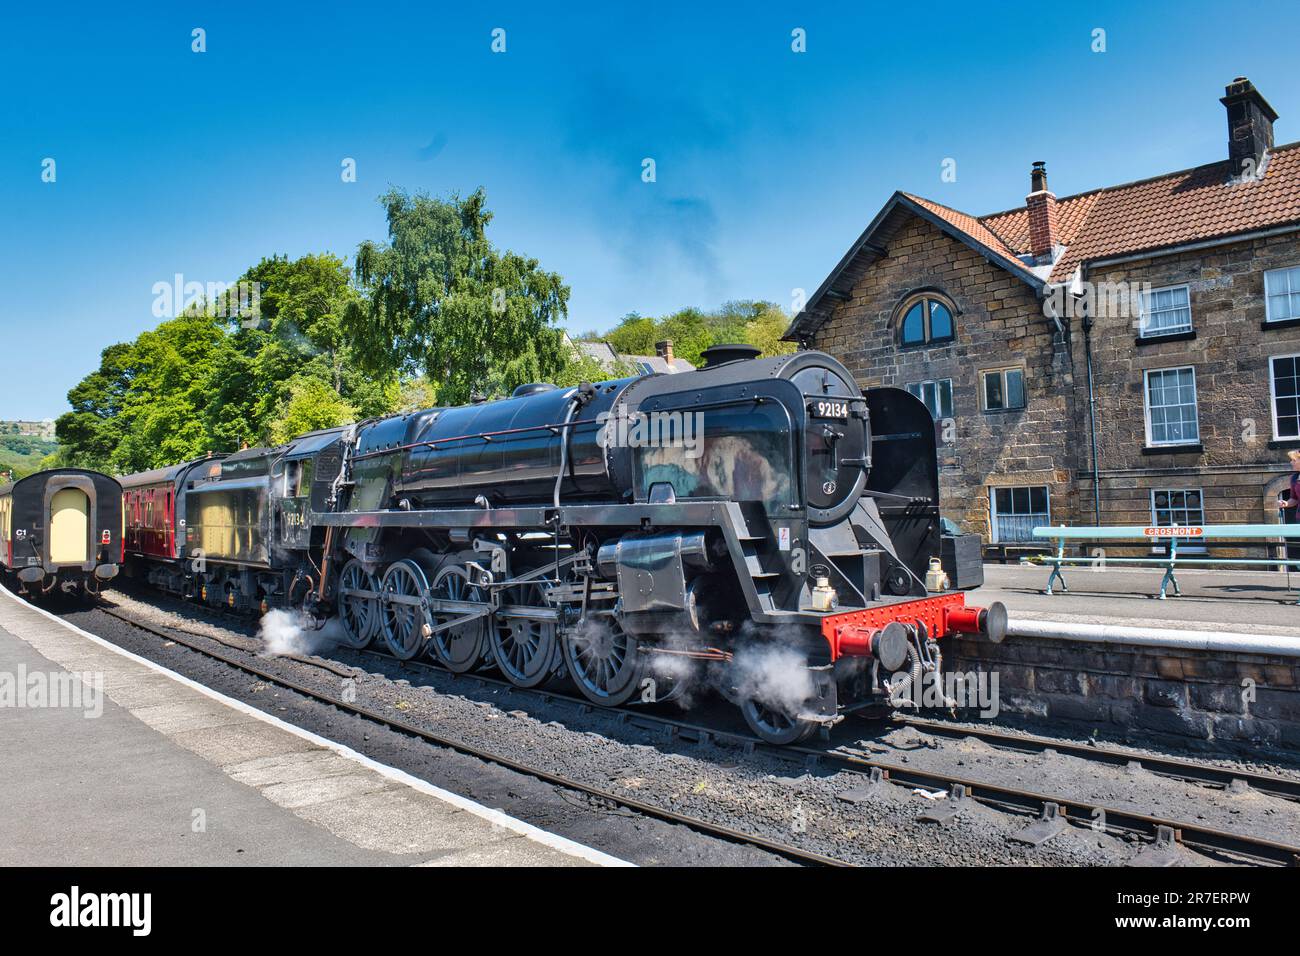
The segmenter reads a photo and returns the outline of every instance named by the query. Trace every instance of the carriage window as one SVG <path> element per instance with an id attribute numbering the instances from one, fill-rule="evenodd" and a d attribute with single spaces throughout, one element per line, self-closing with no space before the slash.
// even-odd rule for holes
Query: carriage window
<path id="1" fill-rule="evenodd" d="M 792 460 L 788 419 L 783 408 L 771 404 L 760 406 L 747 403 L 741 406 L 685 411 L 651 412 L 632 417 L 626 426 L 607 431 L 606 442 L 622 442 L 635 449 L 638 499 L 647 500 L 654 485 L 670 485 L 676 498 L 701 497 L 721 497 L 739 501 L 759 501 L 773 507 L 784 507 L 792 502 Z"/>

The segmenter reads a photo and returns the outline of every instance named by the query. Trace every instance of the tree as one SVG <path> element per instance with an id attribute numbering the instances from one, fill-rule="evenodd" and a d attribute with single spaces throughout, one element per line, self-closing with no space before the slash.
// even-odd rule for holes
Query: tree
<path id="1" fill-rule="evenodd" d="M 603 336 L 592 336 L 608 342 L 618 353 L 626 355 L 654 355 L 656 343 L 669 339 L 673 342 L 674 355 L 698 366 L 702 363 L 702 352 L 713 344 L 743 342 L 760 348 L 764 356 L 787 354 L 796 350 L 796 344 L 780 341 L 790 320 L 779 306 L 769 302 L 741 300 L 726 302 L 713 311 L 706 312 L 694 307 L 684 308 L 658 319 L 630 312 L 618 325 Z"/>
<path id="2" fill-rule="evenodd" d="M 133 471 L 171 464 L 212 451 L 232 451 L 246 444 L 263 444 L 309 430 L 390 412 L 398 399 L 401 387 L 396 375 L 369 375 L 355 367 L 342 326 L 342 311 L 357 295 L 344 261 L 332 255 L 308 255 L 295 260 L 279 257 L 264 259 L 240 278 L 260 289 L 260 314 L 256 321 L 226 312 L 219 303 L 200 303 L 128 343 L 120 343 L 103 350 L 100 367 L 68 392 L 72 409 L 56 422 L 62 462 L 115 471 Z"/>
<path id="3" fill-rule="evenodd" d="M 608 366 L 588 356 L 575 347 L 570 347 L 565 366 L 548 381 L 560 387 L 571 387 L 587 382 L 596 383 L 639 375 L 639 369 L 631 363 L 623 360 L 618 360 Z"/>
<path id="4" fill-rule="evenodd" d="M 364 417 L 389 413 L 396 395 L 397 375 L 390 373 L 369 376 L 357 368 L 341 321 L 344 310 L 358 297 L 344 260 L 330 254 L 312 255 L 293 260 L 282 257 L 265 258 L 241 277 L 242 281 L 256 284 L 260 290 L 260 309 L 256 322 L 230 323 L 232 348 L 215 386 L 222 393 L 215 407 L 222 418 L 211 422 L 212 431 L 227 445 L 270 441 L 272 430 L 279 432 L 293 385 L 311 379 L 322 381 L 334 391 L 338 406 L 347 405 Z"/>
<path id="5" fill-rule="evenodd" d="M 296 379 L 289 385 L 289 397 L 271 426 L 269 438 L 272 443 L 279 444 L 299 435 L 352 422 L 356 417 L 356 409 L 340 397 L 327 382 L 313 376 Z"/>
<path id="6" fill-rule="evenodd" d="M 542 271 L 537 260 L 494 248 L 485 235 L 492 216 L 485 206 L 485 194 L 481 188 L 468 197 L 443 200 L 393 190 L 381 197 L 389 223 L 387 243 L 362 242 L 356 256 L 356 281 L 363 298 L 351 300 L 343 313 L 343 327 L 361 367 L 372 374 L 423 375 L 438 383 L 440 400 L 448 404 L 463 403 L 476 392 L 505 390 L 509 383 L 549 378 L 566 364 L 561 333 L 554 323 L 567 314 L 568 289 L 558 274 Z"/>

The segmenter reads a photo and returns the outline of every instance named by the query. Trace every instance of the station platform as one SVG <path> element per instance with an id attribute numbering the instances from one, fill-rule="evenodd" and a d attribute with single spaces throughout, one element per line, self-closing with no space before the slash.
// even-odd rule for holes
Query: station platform
<path id="1" fill-rule="evenodd" d="M 100 639 L 30 605 L 0 587 L 0 794 L 0 866 L 173 865 L 314 865 L 533 866 L 620 865 L 622 861 L 446 791 L 215 692 Z"/>
<path id="2" fill-rule="evenodd" d="M 1156 598 L 1163 571 L 1158 568 L 1111 567 L 1101 571 L 1085 567 L 1063 568 L 1068 593 L 1044 594 L 1050 571 L 1048 567 L 984 564 L 985 585 L 968 593 L 968 603 L 981 606 L 997 599 L 1005 604 L 1012 621 L 1036 620 L 1173 629 L 1224 631 L 1272 636 L 1289 635 L 1300 638 L 1300 607 L 1295 603 L 1300 593 L 1300 572 L 1291 572 L 1289 589 L 1285 572 L 1179 568 L 1176 573 L 1183 595 L 1170 595 L 1163 601 Z"/>

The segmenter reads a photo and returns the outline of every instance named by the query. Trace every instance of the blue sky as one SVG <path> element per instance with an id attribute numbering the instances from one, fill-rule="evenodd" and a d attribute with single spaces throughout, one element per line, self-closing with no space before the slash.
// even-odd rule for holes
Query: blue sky
<path id="1" fill-rule="evenodd" d="M 563 4 L 548 12 L 535 3 L 290 4 L 222 2 L 123 5 L 109 14 L 102 5 L 8 5 L 0 20 L 0 252 L 7 303 L 0 317 L 6 357 L 0 419 L 52 417 L 66 410 L 66 391 L 97 364 L 100 349 L 155 325 L 153 285 L 181 273 L 187 281 L 230 281 L 264 255 L 328 251 L 350 257 L 360 240 L 385 236 L 378 195 L 391 185 L 438 195 L 487 188 L 495 244 L 532 255 L 571 284 L 570 329 L 606 328 L 630 311 L 653 314 L 737 298 L 767 298 L 789 307 L 794 288 L 815 289 L 895 188 L 979 214 L 1022 204 L 1031 160 L 1045 159 L 1058 196 L 1212 161 L 1227 155 L 1222 87 L 1236 75 L 1248 74 L 1278 111 L 1277 141 L 1300 140 L 1300 73 L 1293 64 L 1300 4 L 993 4 Z M 357 182 L 341 182 L 342 159 L 356 160 Z M 207 53 L 190 51 L 195 27 L 206 30 Z M 807 52 L 791 51 L 793 29 L 806 30 Z M 491 52 L 493 29 L 505 29 L 506 53 Z M 657 182 L 642 182 L 642 160 L 655 159 Z M 56 160 L 56 182 L 40 181 L 46 157 Z M 942 162 L 956 159 L 956 182 L 941 181 Z M 1095 28 L 1105 29 L 1106 52 L 1092 52 Z"/>

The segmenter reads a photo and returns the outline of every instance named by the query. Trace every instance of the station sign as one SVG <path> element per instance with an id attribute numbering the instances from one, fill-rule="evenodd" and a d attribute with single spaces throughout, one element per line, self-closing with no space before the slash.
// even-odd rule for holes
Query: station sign
<path id="1" fill-rule="evenodd" d="M 1169 538 L 1202 537 L 1204 532 L 1202 527 L 1196 526 L 1161 526 L 1159 527 L 1147 527 L 1143 529 L 1143 533 L 1146 537 L 1157 538 Z"/>

